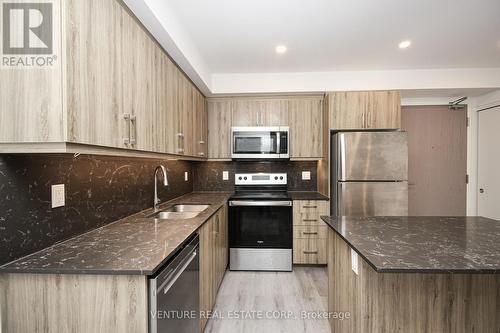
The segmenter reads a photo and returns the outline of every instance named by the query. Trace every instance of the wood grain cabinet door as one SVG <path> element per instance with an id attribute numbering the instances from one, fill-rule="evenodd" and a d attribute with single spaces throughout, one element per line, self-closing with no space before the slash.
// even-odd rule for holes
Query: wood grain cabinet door
<path id="1" fill-rule="evenodd" d="M 251 126 L 263 126 L 267 127 L 274 126 L 288 126 L 288 103 L 287 99 L 261 98 L 234 98 L 233 117 L 233 126 L 238 126 L 242 127 Z"/>
<path id="2" fill-rule="evenodd" d="M 206 313 L 212 310 L 215 304 L 217 293 L 226 271 L 228 260 L 227 254 L 228 248 L 228 243 L 227 206 L 222 208 L 200 228 L 198 232 L 200 239 L 200 310 Z M 201 332 L 207 323 L 207 318 L 200 318 Z"/>
<path id="3" fill-rule="evenodd" d="M 352 129 L 395 129 L 400 128 L 401 122 L 401 109 L 400 104 L 401 100 L 400 93 L 396 91 L 364 91 L 362 92 L 336 92 L 327 94 L 329 110 L 330 128 L 335 130 Z"/>
<path id="4" fill-rule="evenodd" d="M 261 119 L 260 119 L 263 108 L 263 104 L 262 101 L 253 99 L 234 99 L 233 104 L 232 126 L 242 127 L 253 126 L 259 126 Z"/>
<path id="5" fill-rule="evenodd" d="M 195 89 L 194 92 L 194 104 L 193 131 L 193 148 L 194 156 L 202 158 L 206 158 L 208 153 L 207 150 L 208 133 L 207 114 L 205 98 L 199 91 Z"/>
<path id="6" fill-rule="evenodd" d="M 72 142 L 113 147 L 130 148 L 123 142 L 123 137 L 127 136 L 129 127 L 128 120 L 124 119 L 125 108 L 124 107 L 122 82 L 125 74 L 122 65 L 123 44 L 122 39 L 122 20 L 125 16 L 124 10 L 117 1 L 109 1 L 91 0 L 85 1 L 71 0 L 66 2 L 63 15 L 67 39 L 66 44 L 67 75 L 67 121 L 68 125 L 67 140 Z M 124 23 L 124 29 L 131 28 L 129 21 Z M 134 48 L 128 48 L 126 52 L 131 52 Z"/>
<path id="7" fill-rule="evenodd" d="M 322 140 L 323 134 L 323 98 L 299 98 L 289 100 L 289 104 L 290 134 L 290 144 L 291 158 L 322 158 L 323 154 Z"/>
<path id="8" fill-rule="evenodd" d="M 214 251 L 215 244 L 214 231 L 214 216 L 200 228 L 198 232 L 200 240 L 200 310 L 204 313 L 211 311 L 214 304 L 215 296 L 213 291 L 214 271 L 214 261 L 216 255 Z M 201 331 L 202 333 L 208 319 L 201 316 L 200 321 Z"/>
<path id="9" fill-rule="evenodd" d="M 155 151 L 156 131 L 157 128 L 156 117 L 159 111 L 156 98 L 158 92 L 156 87 L 158 83 L 156 82 L 157 74 L 157 59 L 159 55 L 156 51 L 156 45 L 147 34 L 135 21 L 128 13 L 124 12 L 123 18 L 124 26 L 124 45 L 127 45 L 128 51 L 122 53 L 123 64 L 125 65 L 123 72 L 123 96 L 125 113 L 130 114 L 131 117 L 128 131 L 130 139 L 130 147 L 136 149 L 147 151 Z"/>
<path id="10" fill-rule="evenodd" d="M 399 129 L 401 126 L 401 97 L 399 91 L 380 91 L 378 92 L 371 92 L 368 96 L 368 103 L 369 107 L 365 119 L 365 124 L 366 128 L 381 129 Z"/>
<path id="11" fill-rule="evenodd" d="M 233 114 L 232 109 L 233 101 L 230 99 L 208 99 L 207 104 L 208 110 L 208 157 L 211 159 L 231 159 L 231 134 L 232 118 Z"/>
<path id="12" fill-rule="evenodd" d="M 261 101 L 261 108 L 259 116 L 259 126 L 265 126 L 269 127 L 278 126 L 288 126 L 289 124 L 288 100 L 284 99 L 265 99 Z"/>
<path id="13" fill-rule="evenodd" d="M 179 103 L 179 83 L 178 76 L 181 74 L 175 64 L 168 59 L 167 68 L 166 91 L 165 91 L 167 102 L 167 114 L 166 121 L 163 125 L 166 131 L 167 141 L 166 152 L 170 154 L 179 154 L 178 150 L 180 149 L 181 139 L 178 135 L 178 114 L 180 110 Z"/>

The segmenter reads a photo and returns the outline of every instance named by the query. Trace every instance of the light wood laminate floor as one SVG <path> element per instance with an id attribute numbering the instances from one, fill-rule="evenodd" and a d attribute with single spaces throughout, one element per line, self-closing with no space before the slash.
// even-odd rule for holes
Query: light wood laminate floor
<path id="1" fill-rule="evenodd" d="M 227 272 L 219 291 L 214 310 L 214 317 L 210 319 L 204 333 L 273 333 L 280 332 L 293 333 L 297 332 L 330 333 L 329 321 L 325 319 L 306 319 L 303 315 L 310 315 L 327 312 L 328 283 L 326 267 L 294 267 L 293 272 Z M 237 318 L 237 316 L 244 316 L 247 318 Z"/>

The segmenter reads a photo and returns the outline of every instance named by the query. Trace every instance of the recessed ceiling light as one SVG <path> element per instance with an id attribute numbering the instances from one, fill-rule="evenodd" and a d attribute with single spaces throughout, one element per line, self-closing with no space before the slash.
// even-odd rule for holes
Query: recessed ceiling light
<path id="1" fill-rule="evenodd" d="M 275 51 L 280 54 L 282 54 L 286 52 L 287 51 L 287 47 L 283 45 L 278 45 L 277 47 L 276 45 Z"/>
<path id="2" fill-rule="evenodd" d="M 399 43 L 399 47 L 400 49 L 404 49 L 408 48 L 411 44 L 411 41 L 407 40 L 403 41 Z"/>

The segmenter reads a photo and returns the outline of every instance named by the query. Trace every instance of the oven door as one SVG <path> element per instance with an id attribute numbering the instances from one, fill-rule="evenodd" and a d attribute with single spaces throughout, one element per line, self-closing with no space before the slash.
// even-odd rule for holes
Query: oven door
<path id="1" fill-rule="evenodd" d="M 281 142 L 280 137 L 280 127 L 232 127 L 232 157 L 236 159 L 249 159 L 256 158 L 260 159 L 267 158 L 280 158 L 280 146 Z"/>
<path id="2" fill-rule="evenodd" d="M 234 200 L 229 202 L 230 219 L 229 228 L 229 242 L 230 248 L 271 249 L 292 249 L 293 237 L 292 224 L 292 201 L 260 201 Z"/>

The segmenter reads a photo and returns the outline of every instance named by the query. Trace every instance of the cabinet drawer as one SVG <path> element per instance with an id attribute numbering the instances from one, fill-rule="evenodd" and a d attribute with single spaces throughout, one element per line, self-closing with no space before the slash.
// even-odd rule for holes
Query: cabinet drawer
<path id="1" fill-rule="evenodd" d="M 293 221 L 294 225 L 323 225 L 323 223 L 320 218 L 320 217 L 325 215 L 329 215 L 329 201 L 313 201 L 315 200 L 305 201 L 301 200 L 299 201 L 294 201 L 293 213 Z"/>
<path id="2" fill-rule="evenodd" d="M 294 213 L 301 214 L 309 215 L 313 214 L 324 215 L 328 215 L 329 207 L 329 201 L 325 200 L 298 200 L 294 202 Z"/>
<path id="3" fill-rule="evenodd" d="M 297 225 L 293 227 L 293 232 L 294 236 L 292 236 L 296 239 L 326 239 L 327 237 L 327 226 L 325 225 L 313 225 L 307 226 L 301 225 L 299 226 Z"/>
<path id="4" fill-rule="evenodd" d="M 327 246 L 327 239 L 294 239 L 293 244 L 294 245 L 293 252 L 293 260 L 294 264 L 326 264 L 327 260 L 327 254 L 326 256 Z"/>

